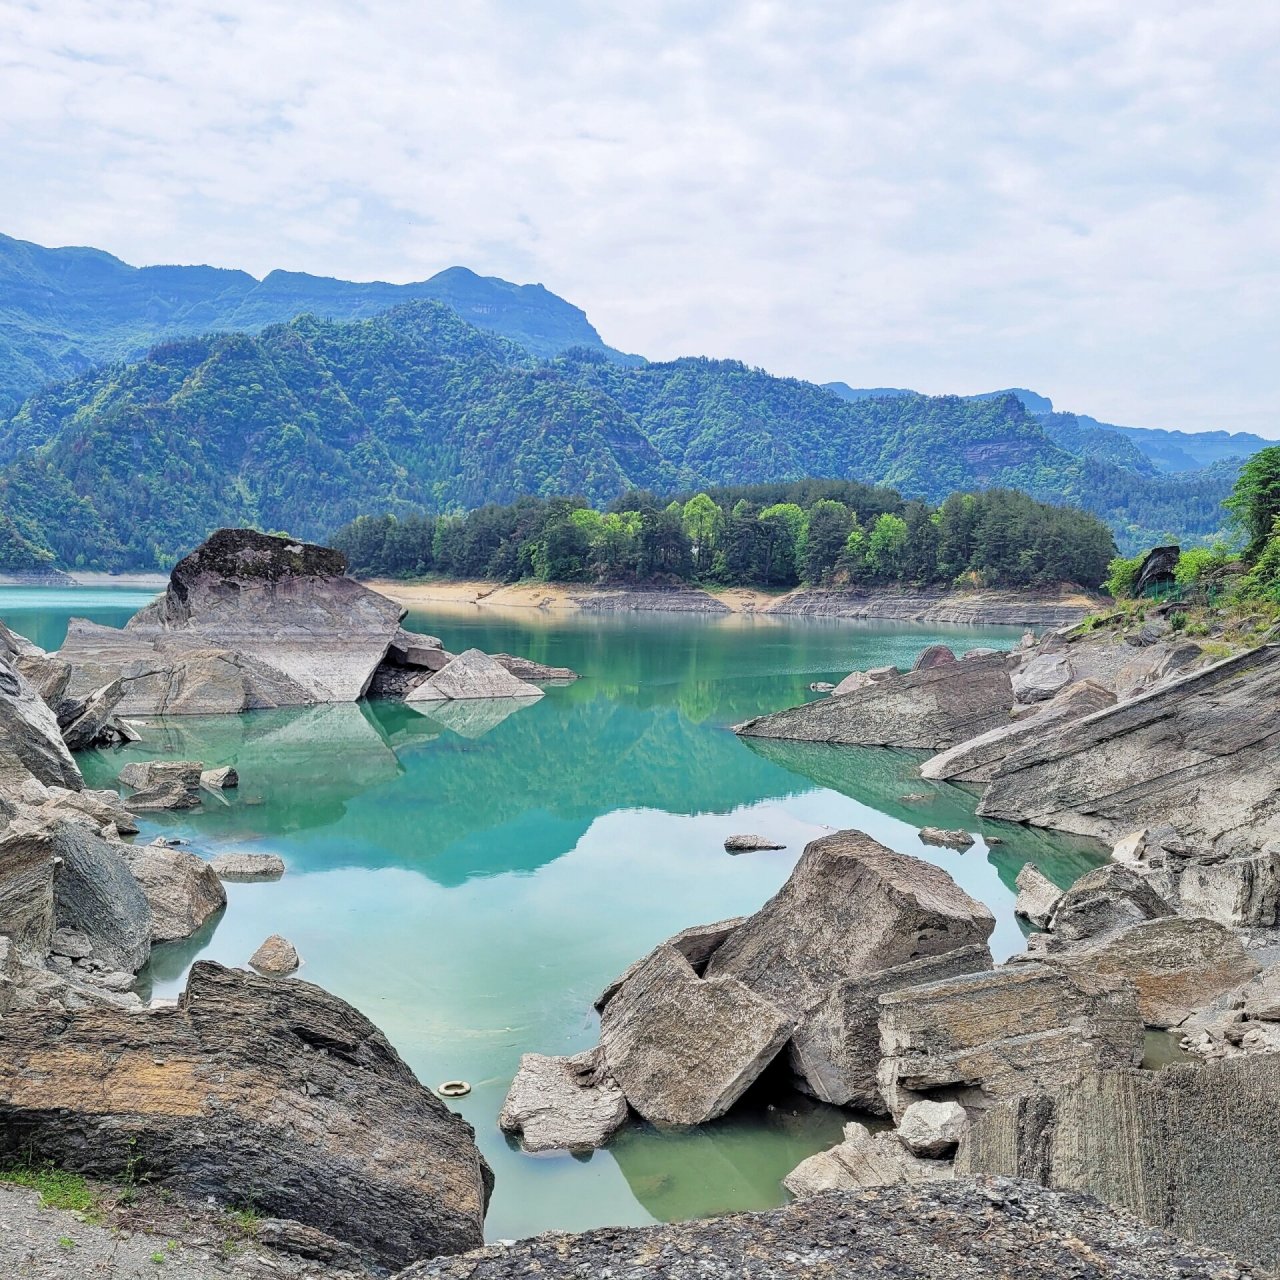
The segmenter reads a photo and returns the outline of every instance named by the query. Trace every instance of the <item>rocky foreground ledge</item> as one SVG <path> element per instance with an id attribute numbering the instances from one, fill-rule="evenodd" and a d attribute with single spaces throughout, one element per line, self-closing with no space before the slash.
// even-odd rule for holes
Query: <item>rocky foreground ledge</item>
<path id="1" fill-rule="evenodd" d="M 1028 1183 L 1001 1178 L 882 1188 L 855 1193 L 828 1192 L 775 1211 L 637 1229 L 602 1229 L 576 1235 L 552 1234 L 413 1265 L 401 1274 L 402 1280 L 594 1280 L 609 1276 L 637 1280 L 848 1280 L 859 1277 L 911 1280 L 1243 1280 L 1266 1274 L 1153 1229 L 1086 1196 L 1049 1191 Z"/>

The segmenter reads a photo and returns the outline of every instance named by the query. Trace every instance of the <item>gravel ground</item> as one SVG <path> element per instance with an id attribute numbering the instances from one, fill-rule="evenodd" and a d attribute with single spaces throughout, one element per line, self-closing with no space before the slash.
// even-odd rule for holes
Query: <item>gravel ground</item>
<path id="1" fill-rule="evenodd" d="M 206 1211 L 148 1196 L 140 1209 L 106 1205 L 101 1223 L 90 1223 L 74 1212 L 42 1207 L 38 1192 L 0 1183 L 0 1279 L 5 1280 L 268 1280 L 353 1280 L 366 1274 L 336 1268 L 272 1249 L 236 1230 L 219 1210 Z"/>

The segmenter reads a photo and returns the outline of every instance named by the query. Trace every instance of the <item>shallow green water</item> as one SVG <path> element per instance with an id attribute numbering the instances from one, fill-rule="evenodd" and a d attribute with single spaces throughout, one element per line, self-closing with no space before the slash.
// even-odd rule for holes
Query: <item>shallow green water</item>
<path id="1" fill-rule="evenodd" d="M 637 1125 L 590 1158 L 524 1156 L 496 1128 L 496 1115 L 522 1051 L 571 1052 L 595 1043 L 597 1024 L 590 1002 L 604 984 L 655 943 L 684 926 L 754 910 L 782 884 L 806 841 L 831 828 L 858 827 L 896 848 L 942 865 L 997 914 L 992 950 L 1000 958 L 1022 948 L 1022 932 L 1012 913 L 1014 876 L 1030 856 L 1064 885 L 1097 859 L 1087 845 L 974 819 L 971 793 L 916 778 L 911 753 L 743 742 L 729 724 L 810 697 L 808 683 L 887 662 L 908 663 L 924 643 L 1008 646 L 1016 630 L 698 618 L 490 616 L 475 612 L 413 616 L 408 624 L 440 635 L 448 647 L 514 652 L 581 671 L 585 678 L 522 707 L 434 709 L 429 717 L 397 703 L 326 707 L 152 724 L 139 747 L 81 758 L 90 785 L 109 785 L 126 759 L 181 756 L 239 768 L 242 786 L 193 815 L 160 815 L 146 823 L 141 840 L 160 832 L 189 839 L 199 851 L 271 850 L 285 857 L 289 873 L 277 884 L 231 885 L 226 913 L 198 939 L 158 949 L 144 982 L 159 994 L 174 994 L 195 955 L 240 965 L 268 933 L 283 932 L 305 957 L 302 975 L 351 1000 L 379 1024 L 425 1083 L 465 1077 L 474 1089 L 460 1104 L 498 1178 L 487 1229 L 493 1238 L 611 1223 L 636 1223 L 782 1203 L 781 1177 L 805 1156 L 836 1141 L 845 1114 L 762 1086 L 730 1117 L 695 1132 L 662 1133 Z M 0 590 L 0 617 L 16 629 L 56 645 L 69 609 L 80 613 L 84 593 L 42 592 L 38 609 L 14 608 Z M 916 832 L 925 823 L 965 827 L 981 837 L 964 855 L 920 845 Z M 739 830 L 777 836 L 788 850 L 730 857 L 723 838 Z M 113 620 L 121 621 L 139 603 L 133 594 Z M 1007 841 L 988 848 L 983 832 Z"/>

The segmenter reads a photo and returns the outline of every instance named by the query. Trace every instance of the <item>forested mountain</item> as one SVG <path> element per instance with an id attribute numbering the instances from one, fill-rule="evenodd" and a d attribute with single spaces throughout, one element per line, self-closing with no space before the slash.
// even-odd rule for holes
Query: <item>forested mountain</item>
<path id="1" fill-rule="evenodd" d="M 0 235 L 0 413 L 11 412 L 22 399 L 50 382 L 69 378 L 105 361 L 138 358 L 161 339 L 220 331 L 254 332 L 308 313 L 334 319 L 365 318 L 411 299 L 441 300 L 476 326 L 508 337 L 536 355 L 550 356 L 574 345 L 608 351 L 581 310 L 539 285 L 517 285 L 455 267 L 415 284 L 358 283 L 276 270 L 260 281 L 243 271 L 197 266 L 134 267 L 91 247 L 50 249 Z"/>
<path id="2" fill-rule="evenodd" d="M 1056 439 L 1013 393 L 978 399 L 900 395 L 845 401 L 812 384 L 772 376 L 737 362 L 688 359 L 626 367 L 595 347 L 573 347 L 550 361 L 466 323 L 442 304 L 419 300 L 367 320 L 341 323 L 307 316 L 251 334 L 224 334 L 167 342 L 138 362 L 107 365 L 33 395 L 0 431 L 0 568 L 52 557 L 64 565 L 164 567 L 219 525 L 251 524 L 320 539 L 361 513 L 449 512 L 531 495 L 579 495 L 598 505 L 635 486 L 661 492 L 817 476 L 889 485 L 908 497 L 939 501 L 949 493 L 994 487 L 1017 488 L 1050 502 L 1078 504 L 1106 518 L 1126 550 L 1173 534 L 1184 538 L 1216 532 L 1231 475 L 1155 476 L 1085 449 L 1066 432 Z"/>

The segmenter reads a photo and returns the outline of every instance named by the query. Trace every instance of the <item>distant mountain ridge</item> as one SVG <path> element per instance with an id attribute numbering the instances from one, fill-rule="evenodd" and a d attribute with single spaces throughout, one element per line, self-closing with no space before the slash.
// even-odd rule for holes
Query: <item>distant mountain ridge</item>
<path id="1" fill-rule="evenodd" d="M 809 382 L 775 377 L 736 361 L 692 358 L 627 366 L 597 348 L 579 345 L 543 361 L 520 345 L 467 323 L 443 303 L 418 299 L 364 320 L 340 322 L 304 316 L 256 333 L 217 333 L 162 342 L 138 362 L 103 365 L 31 396 L 0 428 L 0 568 L 24 568 L 52 559 L 69 567 L 165 567 L 218 526 L 245 524 L 321 539 L 359 514 L 455 511 L 519 498 L 579 495 L 601 504 L 635 486 L 666 493 L 703 487 L 825 477 L 893 486 L 907 496 L 937 501 L 951 492 L 994 487 L 1018 488 L 1045 500 L 1077 504 L 1107 519 L 1126 550 L 1170 535 L 1200 537 L 1219 530 L 1232 467 L 1185 475 L 1160 475 L 1120 437 L 1091 428 L 1073 433 L 1028 411 L 1014 393 L 971 399 L 906 394 L 846 401 Z M 1142 467 L 1093 448 L 1095 435 L 1116 440 Z"/>
<path id="2" fill-rule="evenodd" d="M 1089 415 L 1057 412 L 1048 397 L 1024 388 L 1008 388 L 964 398 L 986 399 L 1007 395 L 1015 395 L 1031 415 L 1048 421 L 1051 434 L 1068 435 L 1079 445 L 1098 454 L 1120 460 L 1130 456 L 1130 451 L 1090 432 L 1123 437 L 1141 457 L 1147 459 L 1156 471 L 1167 473 L 1189 472 L 1211 467 L 1220 462 L 1243 459 L 1278 442 L 1251 433 L 1222 431 L 1190 432 L 1157 428 L 1123 426 L 1099 421 Z M 850 402 L 886 396 L 895 397 L 918 394 L 909 390 L 896 388 L 853 388 L 843 381 L 821 384 L 834 394 Z"/>
<path id="3" fill-rule="evenodd" d="M 0 412 L 9 411 L 42 386 L 76 376 L 101 363 L 139 358 L 158 341 L 219 331 L 255 332 L 306 313 L 340 321 L 366 318 L 409 300 L 428 299 L 446 303 L 471 324 L 515 341 L 535 355 L 549 357 L 579 345 L 631 363 L 636 359 L 608 349 L 582 310 L 538 284 L 518 285 L 455 266 L 414 284 L 359 283 L 278 270 L 259 280 L 244 271 L 203 266 L 131 266 L 100 250 L 88 248 L 48 248 L 0 235 Z"/>

